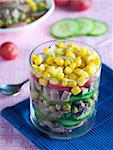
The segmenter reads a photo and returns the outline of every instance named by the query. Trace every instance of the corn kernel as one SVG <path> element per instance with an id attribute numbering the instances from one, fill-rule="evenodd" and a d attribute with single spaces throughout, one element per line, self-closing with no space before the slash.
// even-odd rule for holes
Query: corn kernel
<path id="1" fill-rule="evenodd" d="M 64 48 L 64 43 L 62 42 L 58 42 L 57 47 L 60 48 Z"/>
<path id="2" fill-rule="evenodd" d="M 37 7 L 36 3 L 32 0 L 26 0 L 26 1 L 29 5 L 32 10 L 32 11 L 36 12 L 37 11 Z"/>
<path id="3" fill-rule="evenodd" d="M 79 86 L 83 86 L 87 81 L 88 80 L 82 77 L 78 77 L 80 78 L 77 78 L 77 83 Z"/>
<path id="4" fill-rule="evenodd" d="M 61 48 L 57 48 L 55 52 L 56 55 L 63 55 L 64 54 L 64 50 Z"/>
<path id="5" fill-rule="evenodd" d="M 81 49 L 80 47 L 80 52 L 81 56 L 84 56 L 82 57 L 87 56 L 87 49 L 82 47 Z"/>
<path id="6" fill-rule="evenodd" d="M 56 69 L 56 73 L 59 72 L 63 72 L 63 68 L 61 67 L 57 67 Z"/>
<path id="7" fill-rule="evenodd" d="M 37 69 L 37 65 L 33 64 L 32 65 L 33 69 L 36 70 Z"/>
<path id="8" fill-rule="evenodd" d="M 32 54 L 31 57 L 32 62 L 34 62 L 35 58 L 36 60 L 37 55 L 36 54 Z"/>
<path id="9" fill-rule="evenodd" d="M 75 86 L 77 87 L 73 87 L 71 90 L 72 94 L 75 95 L 79 94 L 81 92 L 81 88 L 80 90 L 79 86 Z"/>
<path id="10" fill-rule="evenodd" d="M 72 62 L 74 63 L 71 63 L 70 67 L 73 71 L 76 67 L 76 63 Z"/>
<path id="11" fill-rule="evenodd" d="M 57 72 L 56 77 L 57 79 L 62 80 L 64 77 L 64 73 L 62 72 Z"/>
<path id="12" fill-rule="evenodd" d="M 85 69 L 89 75 L 90 75 L 94 74 L 97 70 L 96 66 L 92 65 L 87 65 L 85 68 Z"/>
<path id="13" fill-rule="evenodd" d="M 97 64 L 98 68 L 101 62 L 99 56 L 95 58 L 93 62 L 95 63 L 96 66 Z"/>
<path id="14" fill-rule="evenodd" d="M 42 74 L 42 72 L 39 65 L 38 67 L 37 65 L 36 71 L 41 74 Z"/>
<path id="15" fill-rule="evenodd" d="M 48 72 L 44 72 L 43 75 L 44 78 L 49 79 L 50 78 L 50 74 Z"/>
<path id="16" fill-rule="evenodd" d="M 56 73 L 55 67 L 54 66 L 50 66 L 47 70 L 48 73 L 53 77 L 55 77 Z"/>
<path id="17" fill-rule="evenodd" d="M 72 72 L 69 76 L 69 79 L 76 80 L 77 79 L 77 75 L 76 75 L 73 73 Z"/>
<path id="18" fill-rule="evenodd" d="M 85 71 L 83 69 L 77 68 L 76 69 L 75 68 L 73 72 L 76 74 L 80 76 L 82 76 L 82 73 Z"/>
<path id="19" fill-rule="evenodd" d="M 41 72 L 44 72 L 45 70 L 45 65 L 43 64 L 42 63 L 39 67 Z"/>
<path id="20" fill-rule="evenodd" d="M 48 82 L 48 80 L 44 78 L 39 78 L 39 81 L 40 85 L 45 86 L 47 86 Z"/>
<path id="21" fill-rule="evenodd" d="M 85 70 L 78 68 L 74 70 L 74 73 L 84 78 L 90 77 L 89 76 L 89 75 Z"/>
<path id="22" fill-rule="evenodd" d="M 66 65 L 64 66 L 69 66 L 71 63 L 71 61 L 67 59 L 68 60 L 65 60 L 64 64 Z"/>
<path id="23" fill-rule="evenodd" d="M 44 50 L 44 54 L 47 55 L 49 54 L 50 49 L 49 48 L 45 48 Z"/>
<path id="24" fill-rule="evenodd" d="M 73 80 L 69 80 L 68 82 L 68 86 L 71 87 L 76 87 L 77 86 L 77 82 Z"/>
<path id="25" fill-rule="evenodd" d="M 52 85 L 56 85 L 60 82 L 55 78 L 50 78 L 49 83 L 54 84 Z"/>
<path id="26" fill-rule="evenodd" d="M 50 55 L 46 60 L 45 62 L 49 65 L 52 65 L 54 62 L 54 57 L 53 59 Z"/>
<path id="27" fill-rule="evenodd" d="M 67 112 L 71 111 L 71 105 L 67 103 L 63 106 L 63 110 L 67 111 Z"/>
<path id="28" fill-rule="evenodd" d="M 62 66 L 63 66 L 64 62 L 64 60 L 60 57 L 56 57 L 55 60 L 54 60 L 57 65 Z"/>
<path id="29" fill-rule="evenodd" d="M 77 113 L 78 111 L 78 109 L 75 105 L 72 110 L 73 113 Z"/>
<path id="30" fill-rule="evenodd" d="M 68 82 L 68 78 L 63 78 L 61 85 L 63 86 L 67 86 Z"/>
<path id="31" fill-rule="evenodd" d="M 86 57 L 86 61 L 88 65 L 89 64 L 92 62 L 93 62 L 93 61 L 98 55 L 94 52 L 91 53 L 91 54 Z"/>
<path id="32" fill-rule="evenodd" d="M 67 57 L 70 57 L 75 58 L 75 54 L 73 52 L 69 51 L 67 51 L 66 54 Z"/>
<path id="33" fill-rule="evenodd" d="M 79 56 L 75 58 L 76 67 L 80 67 L 82 63 L 82 60 Z"/>
<path id="34" fill-rule="evenodd" d="M 40 65 L 43 61 L 43 60 L 42 56 L 37 56 L 34 61 L 34 62 L 36 65 Z"/>
<path id="35" fill-rule="evenodd" d="M 64 71 L 64 73 L 68 75 L 68 74 L 72 73 L 72 69 L 70 67 L 66 67 Z"/>
<path id="36" fill-rule="evenodd" d="M 44 2 L 40 2 L 39 5 L 40 8 L 46 8 L 46 4 Z"/>

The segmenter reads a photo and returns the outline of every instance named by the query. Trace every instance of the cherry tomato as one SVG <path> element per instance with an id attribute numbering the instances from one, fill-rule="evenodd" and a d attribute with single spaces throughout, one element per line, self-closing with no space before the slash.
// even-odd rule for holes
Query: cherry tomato
<path id="1" fill-rule="evenodd" d="M 88 9 L 91 5 L 92 4 L 91 0 L 70 0 L 70 2 L 69 6 L 71 10 L 80 11 L 82 11 Z"/>
<path id="2" fill-rule="evenodd" d="M 55 4 L 58 6 L 62 7 L 67 5 L 69 1 L 70 0 L 55 0 Z"/>
<path id="3" fill-rule="evenodd" d="M 14 43 L 10 42 L 6 42 L 2 44 L 0 48 L 0 54 L 2 57 L 3 58 L 7 60 L 12 60 L 16 58 L 19 53 L 18 49 Z"/>

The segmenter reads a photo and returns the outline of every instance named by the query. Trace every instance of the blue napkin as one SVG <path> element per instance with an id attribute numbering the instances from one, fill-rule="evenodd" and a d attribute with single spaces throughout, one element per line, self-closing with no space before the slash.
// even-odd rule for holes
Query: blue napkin
<path id="1" fill-rule="evenodd" d="M 105 65 L 103 65 L 102 69 L 102 73 L 100 85 L 100 91 L 99 102 L 97 108 L 97 115 L 95 124 L 92 130 L 85 135 L 79 138 L 75 138 L 70 140 L 55 140 L 47 138 L 40 134 L 32 124 L 30 121 L 29 114 L 29 99 L 22 101 L 24 102 L 19 103 L 14 106 L 6 108 L 2 110 L 1 115 L 7 120 L 17 129 L 32 142 L 39 148 L 42 150 L 113 150 L 113 71 Z"/>

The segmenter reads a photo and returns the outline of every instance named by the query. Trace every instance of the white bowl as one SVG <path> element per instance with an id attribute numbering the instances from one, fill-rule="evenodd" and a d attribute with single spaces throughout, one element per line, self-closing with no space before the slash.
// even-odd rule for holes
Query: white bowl
<path id="1" fill-rule="evenodd" d="M 0 33 L 9 33 L 10 31 L 10 33 L 15 32 L 17 32 L 25 29 L 25 30 L 33 27 L 41 23 L 45 20 L 53 13 L 55 6 L 54 0 L 46 0 L 49 10 L 48 9 L 47 14 L 46 12 L 43 16 L 29 24 L 17 27 L 7 28 L 1 29 L 0 27 Z"/>

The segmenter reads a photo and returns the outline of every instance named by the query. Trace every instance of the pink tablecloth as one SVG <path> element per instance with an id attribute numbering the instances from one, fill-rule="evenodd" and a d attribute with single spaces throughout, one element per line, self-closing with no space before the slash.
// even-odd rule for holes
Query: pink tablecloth
<path id="1" fill-rule="evenodd" d="M 40 43 L 53 39 L 51 35 L 50 34 L 50 28 L 52 24 L 53 23 L 57 20 L 62 18 L 66 18 L 70 17 L 75 18 L 79 16 L 86 16 L 94 18 L 103 20 L 107 22 L 109 26 L 109 33 L 103 36 L 97 37 L 86 37 L 74 38 L 77 40 L 83 41 L 93 46 L 96 46 L 98 50 L 102 57 L 103 61 L 104 62 L 112 68 L 113 68 L 113 50 L 111 40 L 112 42 L 112 23 L 113 5 L 112 0 L 100 0 L 100 2 L 96 1 L 90 10 L 80 13 L 75 12 L 71 12 L 64 10 L 56 9 L 52 16 L 49 17 L 46 21 L 35 28 L 36 29 L 21 32 L 21 33 L 9 35 L 0 35 L 0 44 L 5 41 L 11 41 L 15 42 L 18 46 L 20 50 L 20 54 L 18 58 L 16 60 L 12 61 L 5 61 L 0 58 L 0 85 L 8 83 L 18 83 L 24 80 L 29 77 L 29 55 L 33 48 L 39 44 Z M 32 143 L 23 136 L 15 129 L 2 118 L 0 118 L 0 150 L 35 150 L 36 148 Z M 10 106 L 15 104 L 23 100 L 28 97 L 29 97 L 29 87 L 27 83 L 23 88 L 21 93 L 19 96 L 15 97 L 8 97 L 1 95 L 0 96 L 0 109 L 2 109 L 6 107 L 6 106 Z"/>

